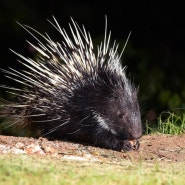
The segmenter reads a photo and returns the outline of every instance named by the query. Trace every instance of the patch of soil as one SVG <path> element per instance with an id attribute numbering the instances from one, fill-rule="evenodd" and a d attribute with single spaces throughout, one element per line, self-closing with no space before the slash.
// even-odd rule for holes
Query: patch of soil
<path id="1" fill-rule="evenodd" d="M 76 144 L 68 142 L 58 141 L 59 140 L 53 141 L 48 141 L 47 139 L 43 138 L 36 139 L 32 138 L 22 137 L 4 136 L 0 135 L 0 155 L 11 154 L 15 154 L 38 155 L 55 157 L 70 160 L 91 161 L 110 162 L 114 162 L 126 159 L 137 161 L 141 159 L 145 161 L 165 161 L 180 162 L 185 161 L 185 135 L 176 136 L 166 135 L 158 135 L 149 135 L 143 136 L 140 140 L 140 149 L 136 151 L 126 152 L 119 152 L 95 147 L 80 145 L 82 144 Z"/>

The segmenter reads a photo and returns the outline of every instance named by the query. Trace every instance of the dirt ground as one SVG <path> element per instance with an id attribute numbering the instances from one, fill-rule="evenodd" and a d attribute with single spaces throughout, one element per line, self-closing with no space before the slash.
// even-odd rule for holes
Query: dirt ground
<path id="1" fill-rule="evenodd" d="M 165 161 L 180 162 L 185 161 L 185 135 L 176 136 L 164 135 L 149 135 L 143 136 L 140 140 L 140 148 L 138 151 L 124 152 L 118 152 L 111 150 L 104 149 L 88 146 L 66 142 L 58 141 L 48 141 L 47 139 L 43 138 L 36 139 L 32 138 L 22 137 L 4 136 L 0 135 L 0 154 L 2 155 L 11 154 L 15 155 L 19 154 L 32 155 L 45 156 L 49 156 L 57 158 L 62 158 L 68 160 L 91 161 L 110 162 L 114 162 L 125 159 L 133 160 L 156 161 Z"/>

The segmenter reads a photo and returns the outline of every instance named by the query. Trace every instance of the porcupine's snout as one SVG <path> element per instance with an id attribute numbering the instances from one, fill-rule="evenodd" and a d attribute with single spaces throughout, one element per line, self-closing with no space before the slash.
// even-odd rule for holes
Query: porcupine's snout
<path id="1" fill-rule="evenodd" d="M 135 112 L 137 113 L 134 113 L 134 115 L 130 117 L 130 126 L 128 132 L 129 136 L 130 134 L 129 138 L 132 139 L 139 139 L 142 135 L 142 126 L 141 117 L 139 112 Z"/>
<path id="2" fill-rule="evenodd" d="M 127 127 L 128 129 L 129 130 L 122 132 L 125 133 L 124 138 L 125 139 L 129 141 L 130 145 L 132 150 L 138 150 L 140 146 L 140 143 L 138 139 L 141 138 L 142 134 L 142 124 L 141 119 L 140 112 L 137 112 L 133 114 L 128 120 L 129 126 Z"/>
<path id="3" fill-rule="evenodd" d="M 118 126 L 115 126 L 115 132 L 118 138 L 122 140 L 135 140 L 139 139 L 142 135 L 142 125 L 140 113 L 139 111 L 133 111 L 135 112 L 130 111 L 126 111 L 125 114 L 123 114 L 119 120 L 118 118 L 116 122 Z"/>

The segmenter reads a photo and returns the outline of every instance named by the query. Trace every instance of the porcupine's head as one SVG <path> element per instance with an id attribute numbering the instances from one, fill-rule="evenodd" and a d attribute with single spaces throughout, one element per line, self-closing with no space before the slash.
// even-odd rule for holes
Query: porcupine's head
<path id="1" fill-rule="evenodd" d="M 137 98 L 137 89 L 126 79 L 124 74 L 119 74 L 118 71 L 111 71 L 111 70 L 106 73 L 102 72 L 102 79 L 102 84 L 105 80 L 105 84 L 103 85 L 102 94 L 104 91 L 104 97 L 98 102 L 102 102 L 96 106 L 96 110 L 97 108 L 96 114 L 96 118 L 100 126 L 109 131 L 114 135 L 119 138 L 123 140 L 127 139 L 128 140 L 137 139 L 141 137 L 142 133 L 141 118 L 140 111 Z"/>
<path id="2" fill-rule="evenodd" d="M 94 53 L 93 44 L 91 40 L 90 34 L 86 32 L 85 28 L 81 29 L 76 22 L 72 21 L 72 26 L 70 25 L 71 34 L 73 38 L 72 41 L 64 29 L 61 29 L 54 17 L 55 24 L 51 23 L 60 33 L 64 39 L 61 43 L 55 42 L 47 35 L 42 35 L 33 29 L 27 26 L 23 26 L 38 42 L 38 46 L 28 43 L 41 54 L 37 62 L 33 60 L 16 53 L 24 61 L 19 61 L 30 70 L 20 72 L 10 68 L 10 71 L 2 70 L 11 78 L 20 83 L 25 85 L 26 89 L 20 89 L 4 86 L 3 87 L 15 92 L 19 98 L 19 102 L 5 106 L 5 107 L 14 109 L 14 112 L 19 119 L 28 119 L 41 125 L 45 124 L 44 129 L 49 125 L 48 128 L 53 122 L 53 128 L 48 131 L 48 133 L 54 132 L 66 125 L 77 125 L 77 131 L 79 125 L 84 127 L 94 123 L 99 129 L 103 129 L 111 133 L 121 139 L 136 139 L 142 136 L 142 132 L 141 119 L 137 96 L 137 90 L 126 77 L 125 72 L 125 68 L 122 68 L 120 62 L 121 55 L 117 54 L 118 45 L 115 41 L 112 47 L 109 46 L 110 38 L 110 33 L 107 38 L 107 28 L 105 28 L 105 36 L 104 41 L 98 48 L 97 57 Z M 46 42 L 45 44 L 35 36 L 37 34 L 42 37 Z"/>

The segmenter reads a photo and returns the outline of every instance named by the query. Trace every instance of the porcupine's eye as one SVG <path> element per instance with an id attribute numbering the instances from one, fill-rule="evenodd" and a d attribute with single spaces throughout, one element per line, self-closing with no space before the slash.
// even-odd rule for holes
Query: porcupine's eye
<path id="1" fill-rule="evenodd" d="M 118 118 L 123 119 L 126 117 L 126 113 L 124 113 L 118 110 L 116 114 L 117 114 Z"/>

